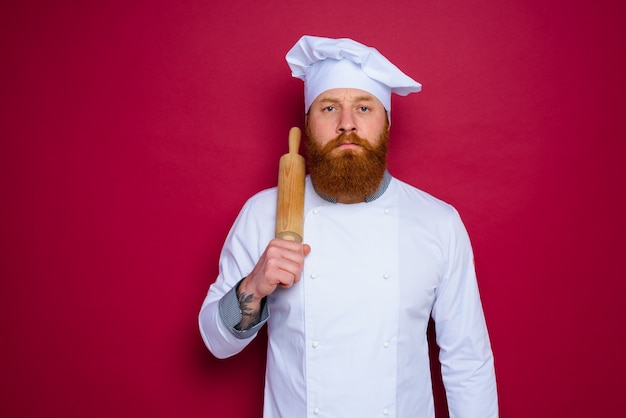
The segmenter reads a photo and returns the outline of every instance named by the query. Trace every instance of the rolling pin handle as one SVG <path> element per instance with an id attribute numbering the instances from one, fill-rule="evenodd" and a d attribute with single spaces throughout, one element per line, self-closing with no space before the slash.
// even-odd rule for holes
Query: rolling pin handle
<path id="1" fill-rule="evenodd" d="M 301 136 L 301 132 L 299 128 L 297 127 L 292 127 L 289 132 L 289 153 L 293 154 L 297 154 L 299 151 L 300 142 Z"/>

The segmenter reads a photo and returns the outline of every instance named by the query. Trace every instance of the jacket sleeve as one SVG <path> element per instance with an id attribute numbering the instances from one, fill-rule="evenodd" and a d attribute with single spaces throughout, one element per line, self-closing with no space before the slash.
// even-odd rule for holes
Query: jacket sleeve
<path id="1" fill-rule="evenodd" d="M 447 247 L 447 257 L 444 275 L 436 291 L 432 315 L 436 327 L 437 343 L 440 349 L 439 359 L 451 418 L 498 418 L 498 403 L 493 356 L 482 307 L 476 277 L 472 250 L 468 235 L 456 210 L 452 209 Z"/>
<path id="2" fill-rule="evenodd" d="M 223 247 L 220 255 L 218 276 L 215 282 L 211 285 L 203 303 L 198 317 L 200 333 L 205 344 L 214 356 L 218 358 L 227 358 L 240 352 L 252 341 L 269 317 L 268 303 L 264 306 L 260 323 L 248 330 L 240 331 L 234 328 L 241 319 L 241 313 L 236 295 L 236 287 L 240 281 L 250 273 L 272 236 L 274 225 L 271 221 L 267 221 L 267 216 L 271 220 L 271 213 L 266 213 L 265 205 L 254 204 L 258 199 L 258 195 L 247 201 L 230 230 Z"/>

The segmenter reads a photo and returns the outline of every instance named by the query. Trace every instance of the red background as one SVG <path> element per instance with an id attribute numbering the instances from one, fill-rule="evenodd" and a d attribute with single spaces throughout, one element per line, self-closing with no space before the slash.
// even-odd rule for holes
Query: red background
<path id="1" fill-rule="evenodd" d="M 495 354 L 502 417 L 611 417 L 620 415 L 626 368 L 624 352 L 626 224 L 624 145 L 626 137 L 626 15 L 621 1 L 484 0 L 259 2 L 231 1 L 114 1 L 4 2 L 1 7 L 0 126 L 1 237 L 0 246 L 0 415 L 8 417 L 62 416 L 67 417 L 260 417 L 262 397 L 264 335 L 236 358 L 220 361 L 212 358 L 201 342 L 195 318 L 208 287 L 215 278 L 220 247 L 241 205 L 253 192 L 275 185 L 278 159 L 286 151 L 288 128 L 302 125 L 302 83 L 291 77 L 283 56 L 302 34 L 353 38 L 376 47 L 425 87 L 421 93 L 393 100 L 390 172 L 458 207 L 474 242 L 480 287 Z"/>

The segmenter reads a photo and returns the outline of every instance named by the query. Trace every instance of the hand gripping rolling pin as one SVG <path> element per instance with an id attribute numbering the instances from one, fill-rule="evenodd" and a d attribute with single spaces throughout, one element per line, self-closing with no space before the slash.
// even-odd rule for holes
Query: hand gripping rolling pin
<path id="1" fill-rule="evenodd" d="M 279 162 L 278 188 L 276 222 L 275 237 L 295 242 L 302 243 L 303 230 L 305 173 L 305 162 L 304 157 L 298 154 L 301 135 L 300 128 L 292 127 L 289 133 L 289 153 L 282 156 Z"/>

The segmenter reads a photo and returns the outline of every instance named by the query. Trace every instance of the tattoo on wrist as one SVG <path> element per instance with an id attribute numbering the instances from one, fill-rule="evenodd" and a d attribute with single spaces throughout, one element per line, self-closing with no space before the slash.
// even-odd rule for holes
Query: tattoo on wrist
<path id="1" fill-rule="evenodd" d="M 238 299 L 242 316 L 242 319 L 239 325 L 236 326 L 236 329 L 241 330 L 245 330 L 255 325 L 259 322 L 260 316 L 260 310 L 252 308 L 250 305 L 252 302 L 254 295 L 252 294 L 240 293 L 238 295 Z"/>
<path id="2" fill-rule="evenodd" d="M 251 294 L 241 293 L 239 296 L 238 301 L 239 299 L 240 308 L 242 312 L 242 316 L 250 317 L 254 316 L 254 312 L 253 309 L 248 305 L 252 302 L 254 294 Z"/>

